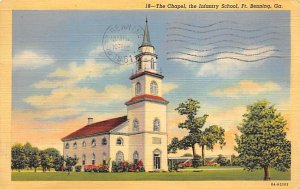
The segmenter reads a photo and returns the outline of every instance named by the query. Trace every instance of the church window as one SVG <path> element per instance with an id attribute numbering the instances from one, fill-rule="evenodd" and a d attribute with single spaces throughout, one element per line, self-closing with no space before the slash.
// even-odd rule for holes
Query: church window
<path id="1" fill-rule="evenodd" d="M 86 142 L 84 140 L 82 143 L 82 147 L 86 148 L 84 147 L 86 147 Z"/>
<path id="2" fill-rule="evenodd" d="M 82 165 L 85 165 L 86 159 L 86 155 L 84 153 L 82 156 Z"/>
<path id="3" fill-rule="evenodd" d="M 139 123 L 137 119 L 134 119 L 133 124 L 133 130 L 134 132 L 138 132 L 139 130 Z"/>
<path id="4" fill-rule="evenodd" d="M 92 155 L 92 165 L 95 165 L 95 161 L 96 157 L 94 153 Z"/>
<path id="5" fill-rule="evenodd" d="M 151 62 L 151 69 L 155 69 L 154 64 L 154 59 L 152 57 Z"/>
<path id="6" fill-rule="evenodd" d="M 156 95 L 158 94 L 158 87 L 156 82 L 154 81 L 152 81 L 150 85 L 150 90 L 151 94 Z"/>
<path id="7" fill-rule="evenodd" d="M 104 151 L 102 155 L 103 155 L 103 165 L 106 165 L 106 153 Z"/>
<path id="8" fill-rule="evenodd" d="M 124 156 L 123 152 L 119 151 L 118 151 L 116 155 L 116 162 L 119 163 L 124 161 Z"/>
<path id="9" fill-rule="evenodd" d="M 77 155 L 75 153 L 74 155 L 74 159 L 77 159 Z"/>
<path id="10" fill-rule="evenodd" d="M 141 93 L 141 84 L 138 82 L 137 81 L 135 89 L 136 95 L 140 95 Z"/>
<path id="11" fill-rule="evenodd" d="M 102 140 L 102 145 L 107 145 L 107 139 L 104 137 Z"/>
<path id="12" fill-rule="evenodd" d="M 116 142 L 117 145 L 123 145 L 123 139 L 120 137 L 119 137 Z"/>
<path id="13" fill-rule="evenodd" d="M 160 131 L 160 122 L 158 118 L 156 118 L 153 123 L 153 131 Z"/>
<path id="14" fill-rule="evenodd" d="M 136 163 L 137 163 L 138 159 L 139 159 L 139 155 L 137 151 L 136 150 L 133 154 L 133 162 Z"/>
<path id="15" fill-rule="evenodd" d="M 91 146 L 94 147 L 96 146 L 96 140 L 94 138 L 91 143 Z"/>
<path id="16" fill-rule="evenodd" d="M 77 143 L 75 141 L 73 144 L 73 148 L 76 149 L 77 149 Z"/>
<path id="17" fill-rule="evenodd" d="M 141 70 L 142 68 L 142 64 L 139 59 L 138 66 L 138 70 Z"/>
<path id="18" fill-rule="evenodd" d="M 66 143 L 65 148 L 65 149 L 69 149 L 69 143 Z"/>

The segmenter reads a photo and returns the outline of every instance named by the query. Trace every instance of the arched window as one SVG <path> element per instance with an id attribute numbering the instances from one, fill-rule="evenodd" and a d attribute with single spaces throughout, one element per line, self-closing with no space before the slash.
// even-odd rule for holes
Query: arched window
<path id="1" fill-rule="evenodd" d="M 73 144 L 73 148 L 76 149 L 77 149 L 77 143 L 75 141 Z"/>
<path id="2" fill-rule="evenodd" d="M 142 64 L 140 60 L 138 60 L 138 70 L 141 70 L 142 68 Z"/>
<path id="3" fill-rule="evenodd" d="M 160 120 L 158 118 L 155 118 L 154 122 L 153 120 L 153 131 L 160 131 Z"/>
<path id="4" fill-rule="evenodd" d="M 102 140 L 102 145 L 107 145 L 107 139 L 104 137 Z"/>
<path id="5" fill-rule="evenodd" d="M 82 165 L 85 165 L 86 159 L 86 155 L 84 153 L 82 156 Z"/>
<path id="6" fill-rule="evenodd" d="M 116 155 L 116 161 L 117 163 L 125 161 L 124 160 L 124 156 L 123 152 L 119 151 L 118 151 Z"/>
<path id="7" fill-rule="evenodd" d="M 66 143 L 65 148 L 65 149 L 69 149 L 69 143 Z"/>
<path id="8" fill-rule="evenodd" d="M 117 145 L 123 145 L 123 138 L 119 137 L 116 142 Z"/>
<path id="9" fill-rule="evenodd" d="M 91 143 L 91 146 L 94 147 L 96 146 L 96 140 L 94 138 Z"/>
<path id="10" fill-rule="evenodd" d="M 136 163 L 137 163 L 138 159 L 139 159 L 139 155 L 137 151 L 136 150 L 133 154 L 133 162 Z"/>
<path id="11" fill-rule="evenodd" d="M 152 57 L 151 62 L 151 69 L 155 69 L 154 64 L 154 59 Z"/>
<path id="12" fill-rule="evenodd" d="M 150 90 L 151 94 L 156 95 L 158 94 L 158 87 L 156 82 L 154 81 L 152 81 L 150 85 Z"/>
<path id="13" fill-rule="evenodd" d="M 134 119 L 133 124 L 133 130 L 134 132 L 138 132 L 139 130 L 139 123 L 137 119 Z"/>
<path id="14" fill-rule="evenodd" d="M 82 147 L 85 148 L 86 146 L 86 142 L 84 140 L 82 143 Z"/>
<path id="15" fill-rule="evenodd" d="M 141 84 L 138 82 L 137 81 L 135 88 L 136 96 L 141 94 Z"/>
<path id="16" fill-rule="evenodd" d="M 103 161 L 103 165 L 106 165 L 106 153 L 104 151 L 102 155 Z"/>
<path id="17" fill-rule="evenodd" d="M 74 153 L 74 158 L 77 159 L 77 155 L 75 154 Z"/>
<path id="18" fill-rule="evenodd" d="M 92 165 L 95 165 L 95 161 L 96 157 L 94 153 L 92 155 Z"/>

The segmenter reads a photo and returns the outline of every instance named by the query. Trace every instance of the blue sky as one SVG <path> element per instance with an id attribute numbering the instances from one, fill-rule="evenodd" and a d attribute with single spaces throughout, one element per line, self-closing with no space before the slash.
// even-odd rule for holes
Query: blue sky
<path id="1" fill-rule="evenodd" d="M 16 117 L 20 112 L 27 117 L 26 121 L 40 125 L 39 130 L 45 124 L 64 125 L 71 119 L 75 120 L 88 115 L 109 117 L 115 114 L 123 114 L 127 112 L 124 103 L 131 96 L 125 93 L 130 92 L 130 82 L 128 78 L 134 68 L 134 64 L 126 65 L 116 64 L 108 59 L 103 51 L 102 41 L 105 30 L 112 25 L 131 25 L 144 27 L 146 15 L 149 21 L 150 38 L 158 56 L 158 65 L 162 70 L 168 90 L 164 93 L 164 97 L 170 101 L 170 113 L 181 102 L 190 97 L 199 100 L 202 105 L 201 112 L 213 115 L 250 104 L 261 98 L 265 98 L 284 109 L 289 99 L 290 67 L 290 50 L 289 11 L 242 11 L 227 12 L 192 11 L 188 12 L 174 11 L 26 11 L 14 11 L 13 16 L 13 107 Z M 21 119 L 13 124 L 16 128 L 25 129 L 27 124 Z M 134 46 L 139 46 L 140 40 L 132 37 Z M 111 92 L 119 93 L 120 97 L 108 97 Z M 53 84 L 52 88 L 44 85 L 48 83 Z M 82 74 L 85 70 L 90 73 Z M 81 94 L 86 97 L 80 99 Z"/>

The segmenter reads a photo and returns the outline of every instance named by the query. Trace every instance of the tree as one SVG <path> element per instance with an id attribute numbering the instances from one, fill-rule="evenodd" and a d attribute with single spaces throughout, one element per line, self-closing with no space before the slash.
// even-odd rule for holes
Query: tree
<path id="1" fill-rule="evenodd" d="M 179 141 L 177 137 L 174 137 L 171 142 L 167 147 L 167 148 L 168 153 L 176 153 L 178 148 L 179 148 Z"/>
<path id="2" fill-rule="evenodd" d="M 225 158 L 225 157 L 220 154 L 220 156 L 219 154 L 217 160 L 216 158 L 216 163 L 217 163 L 221 166 L 225 166 L 230 165 L 230 161 Z"/>
<path id="3" fill-rule="evenodd" d="M 277 112 L 274 106 L 269 104 L 271 103 L 266 100 L 260 100 L 255 103 L 251 105 L 247 106 L 247 112 L 243 116 L 242 122 L 238 128 L 242 135 L 236 137 L 237 147 L 236 145 L 235 149 L 239 154 L 239 161 L 241 166 L 248 170 L 252 171 L 263 168 L 264 170 L 264 180 L 270 180 L 269 169 L 271 167 L 279 171 L 285 171 L 290 168 L 291 164 L 291 143 L 286 138 L 286 128 L 287 122 L 281 114 Z"/>
<path id="4" fill-rule="evenodd" d="M 16 144 L 12 146 L 11 153 L 11 165 L 12 169 L 17 169 L 19 173 L 20 171 L 20 170 L 25 168 L 27 165 L 27 159 L 22 144 Z"/>
<path id="5" fill-rule="evenodd" d="M 72 170 L 72 167 L 76 165 L 78 161 L 78 158 L 67 157 L 65 160 L 66 168 L 68 171 L 68 175 L 70 175 L 70 171 Z"/>
<path id="6" fill-rule="evenodd" d="M 224 136 L 224 128 L 223 131 L 220 127 L 214 126 L 209 127 L 206 131 L 201 131 L 206 122 L 208 115 L 198 116 L 197 115 L 200 108 L 200 103 L 197 101 L 189 98 L 186 102 L 180 103 L 178 107 L 175 110 L 181 115 L 186 116 L 186 120 L 178 125 L 179 128 L 186 129 L 188 130 L 188 135 L 183 137 L 180 141 L 177 137 L 173 138 L 171 144 L 168 145 L 168 153 L 176 153 L 178 149 L 182 149 L 186 150 L 192 147 L 193 160 L 194 158 L 193 165 L 194 167 L 200 164 L 195 156 L 196 155 L 195 148 L 195 144 L 200 144 L 203 146 L 207 146 L 207 148 L 212 149 L 214 144 L 218 142 L 224 143 L 224 139 L 222 137 L 222 132 Z M 217 134 L 217 136 L 210 136 L 210 135 Z M 204 160 L 204 152 L 202 157 Z M 209 135 L 205 137 L 204 135 Z"/>
<path id="7" fill-rule="evenodd" d="M 231 165 L 234 166 L 240 166 L 239 160 L 237 156 L 233 154 L 232 156 L 231 154 Z"/>
<path id="8" fill-rule="evenodd" d="M 39 167 L 41 162 L 40 159 L 39 151 L 38 148 L 34 147 L 31 150 L 29 158 L 29 167 L 31 168 L 33 167 L 36 173 L 36 171 L 37 167 Z"/>
<path id="9" fill-rule="evenodd" d="M 40 151 L 40 163 L 42 167 L 43 172 L 45 172 L 50 169 L 52 165 L 51 162 L 49 155 L 50 154 L 48 154 L 44 151 Z"/>
<path id="10" fill-rule="evenodd" d="M 225 145 L 225 141 L 224 136 L 225 130 L 221 127 L 216 126 L 218 125 L 213 125 L 205 129 L 200 138 L 199 143 L 202 153 L 202 165 L 205 165 L 205 156 L 204 152 L 205 148 L 209 150 L 213 150 L 215 144 L 219 143 L 221 147 L 221 148 Z"/>
<path id="11" fill-rule="evenodd" d="M 50 170 L 50 168 L 55 168 L 56 170 L 57 166 L 61 165 L 62 162 L 58 162 L 61 160 L 61 156 L 59 151 L 57 149 L 53 148 L 48 148 L 44 150 L 43 149 L 44 153 L 46 153 L 49 159 L 49 165 L 48 170 Z M 54 164 L 57 163 L 59 164 Z"/>
<path id="12" fill-rule="evenodd" d="M 29 166 L 30 169 L 31 167 L 29 165 L 30 157 L 32 152 L 32 148 L 33 148 L 31 144 L 28 142 L 26 142 L 23 146 L 24 151 L 26 158 L 26 166 Z"/>
<path id="13" fill-rule="evenodd" d="M 62 156 L 58 156 L 56 157 L 55 157 L 53 162 L 53 166 L 56 171 L 61 171 L 62 166 L 63 168 L 64 161 L 64 157 Z"/>

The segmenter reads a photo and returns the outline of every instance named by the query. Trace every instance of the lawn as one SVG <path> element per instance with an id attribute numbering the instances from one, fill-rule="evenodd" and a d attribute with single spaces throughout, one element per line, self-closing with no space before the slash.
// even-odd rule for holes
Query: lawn
<path id="1" fill-rule="evenodd" d="M 140 173 L 104 173 L 82 172 L 73 172 L 69 175 L 65 172 L 45 172 L 47 173 L 39 172 L 18 172 L 12 171 L 12 180 L 15 181 L 80 181 L 114 181 L 145 180 L 175 181 L 179 181 L 180 180 L 184 181 L 201 180 L 262 180 L 263 176 L 263 170 L 253 172 L 249 172 L 245 170 L 235 168 L 226 170 L 220 168 L 220 170 L 214 169 L 208 168 L 210 169 L 197 169 L 195 173 L 191 170 L 185 170 L 178 172 Z M 290 171 L 286 172 L 279 172 L 272 169 L 270 171 L 271 180 L 290 180 Z"/>

